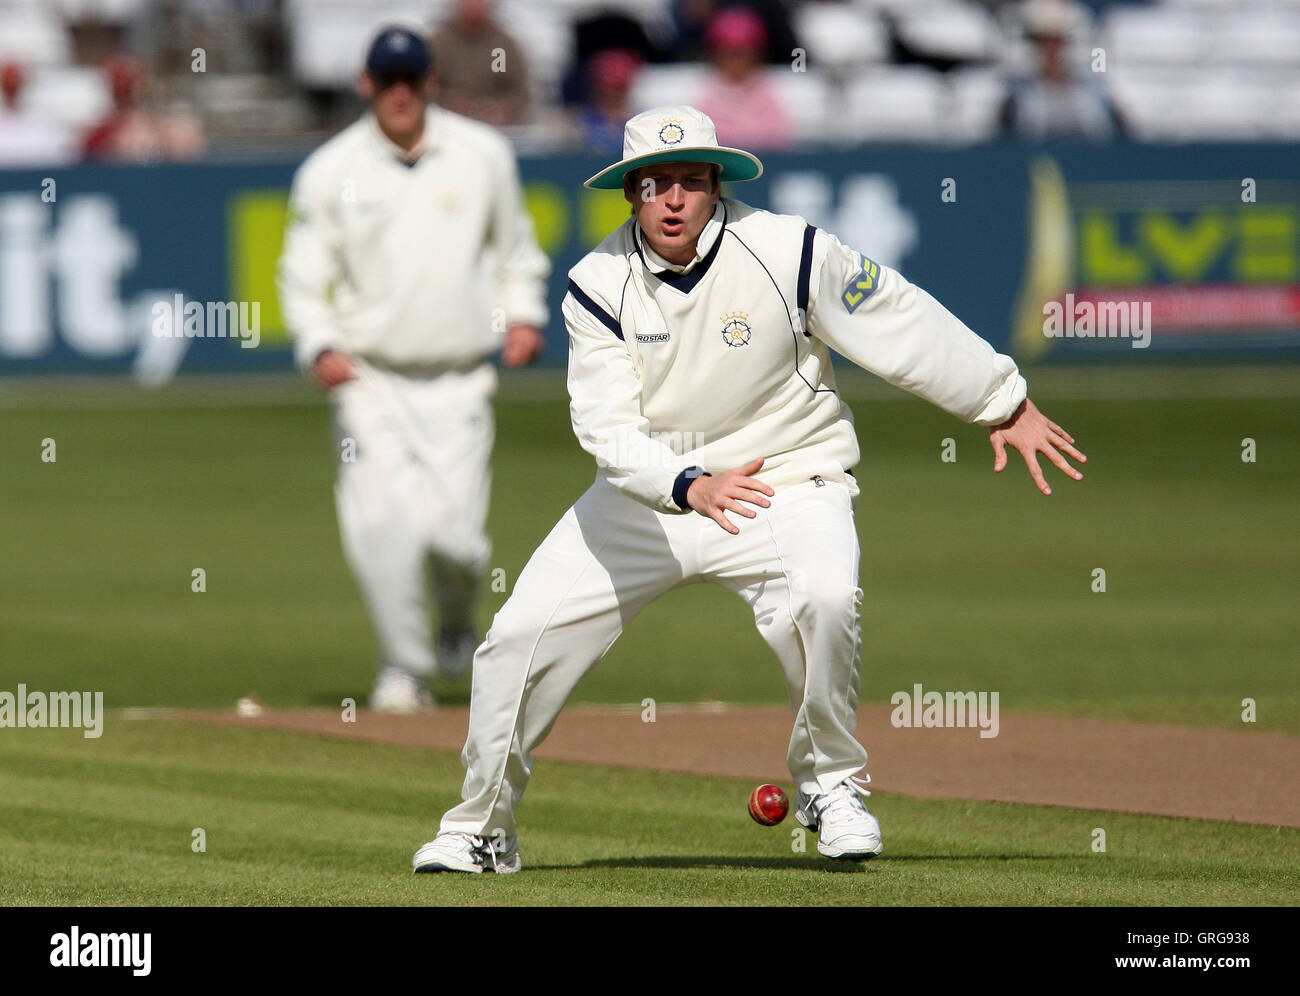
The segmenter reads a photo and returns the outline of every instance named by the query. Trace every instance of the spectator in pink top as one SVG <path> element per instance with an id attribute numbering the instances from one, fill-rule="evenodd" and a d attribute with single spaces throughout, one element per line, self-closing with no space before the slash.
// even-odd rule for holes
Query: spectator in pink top
<path id="1" fill-rule="evenodd" d="M 788 148 L 793 144 L 789 117 L 775 90 L 763 72 L 762 60 L 767 47 L 767 31 L 758 15 L 746 8 L 728 7 L 715 14 L 708 23 L 705 38 L 713 64 L 698 102 L 699 108 L 715 121 L 720 141 L 747 148 L 766 149 Z"/>

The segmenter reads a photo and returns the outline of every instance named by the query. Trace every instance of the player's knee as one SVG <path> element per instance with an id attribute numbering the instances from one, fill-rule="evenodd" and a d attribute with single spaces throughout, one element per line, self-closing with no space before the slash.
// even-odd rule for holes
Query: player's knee
<path id="1" fill-rule="evenodd" d="M 802 585 L 792 584 L 792 593 L 800 611 L 821 618 L 856 618 L 863 598 L 862 590 L 855 584 L 837 579 L 824 577 L 803 579 Z"/>
<path id="2" fill-rule="evenodd" d="M 548 613 L 540 612 L 537 606 L 528 604 L 521 600 L 511 598 L 496 615 L 486 637 L 486 652 L 528 652 L 536 643 L 545 627 Z"/>

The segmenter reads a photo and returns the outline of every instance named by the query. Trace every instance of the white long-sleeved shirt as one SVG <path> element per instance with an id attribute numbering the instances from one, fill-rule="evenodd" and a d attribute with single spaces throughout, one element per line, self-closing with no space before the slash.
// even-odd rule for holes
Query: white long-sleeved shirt
<path id="1" fill-rule="evenodd" d="M 1008 420 L 1026 397 L 1027 387 L 1013 360 L 995 350 L 923 290 L 797 217 L 774 214 L 723 198 L 697 244 L 696 259 L 676 267 L 652 252 L 632 217 L 573 268 L 562 308 L 570 336 L 568 382 L 574 431 L 612 485 L 661 512 L 686 512 L 685 491 L 699 471 L 721 472 L 763 457 L 766 463 L 757 476 L 775 489 L 814 478 L 842 481 L 857 495 L 851 473 L 860 456 L 850 410 L 837 393 L 829 350 L 968 422 L 991 426 Z"/>
<path id="2" fill-rule="evenodd" d="M 294 341 L 297 363 L 306 369 L 323 349 L 335 348 L 394 368 L 457 365 L 476 361 L 499 348 L 503 331 L 514 322 L 544 326 L 548 316 L 544 290 L 551 263 L 535 242 L 532 223 L 523 205 L 515 157 L 507 141 L 490 127 L 431 105 L 420 144 L 410 154 L 385 137 L 369 113 L 311 153 L 297 171 L 291 194 L 291 216 L 277 273 L 282 309 Z"/>

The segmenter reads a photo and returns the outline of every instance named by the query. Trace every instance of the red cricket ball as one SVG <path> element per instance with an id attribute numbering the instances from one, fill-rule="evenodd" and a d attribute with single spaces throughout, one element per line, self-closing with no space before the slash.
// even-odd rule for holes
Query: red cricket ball
<path id="1" fill-rule="evenodd" d="M 755 787 L 749 798 L 749 815 L 762 826 L 775 826 L 785 818 L 789 810 L 789 800 L 783 790 L 776 785 L 765 784 Z"/>

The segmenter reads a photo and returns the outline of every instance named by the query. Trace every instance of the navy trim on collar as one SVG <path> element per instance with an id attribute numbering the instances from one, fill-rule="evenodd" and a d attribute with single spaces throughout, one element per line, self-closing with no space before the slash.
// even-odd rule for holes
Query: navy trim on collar
<path id="1" fill-rule="evenodd" d="M 613 333 L 618 339 L 623 340 L 624 336 L 619 322 L 580 288 L 571 278 L 568 283 L 568 292 L 590 313 Z"/>
<path id="2" fill-rule="evenodd" d="M 670 270 L 658 272 L 649 271 L 651 275 L 657 278 L 683 293 L 689 293 L 699 282 L 707 272 L 718 254 L 724 237 L 727 233 L 727 209 L 723 202 L 723 216 L 720 229 L 712 247 L 703 259 L 688 272 L 680 273 Z M 644 266 L 645 261 L 639 243 L 635 246 Z"/>
<path id="3" fill-rule="evenodd" d="M 813 251 L 813 246 L 816 229 L 811 225 L 806 225 L 803 235 L 803 241 L 797 285 L 797 306 L 799 319 L 805 336 L 809 338 L 807 314 L 810 290 L 810 279 Z"/>

